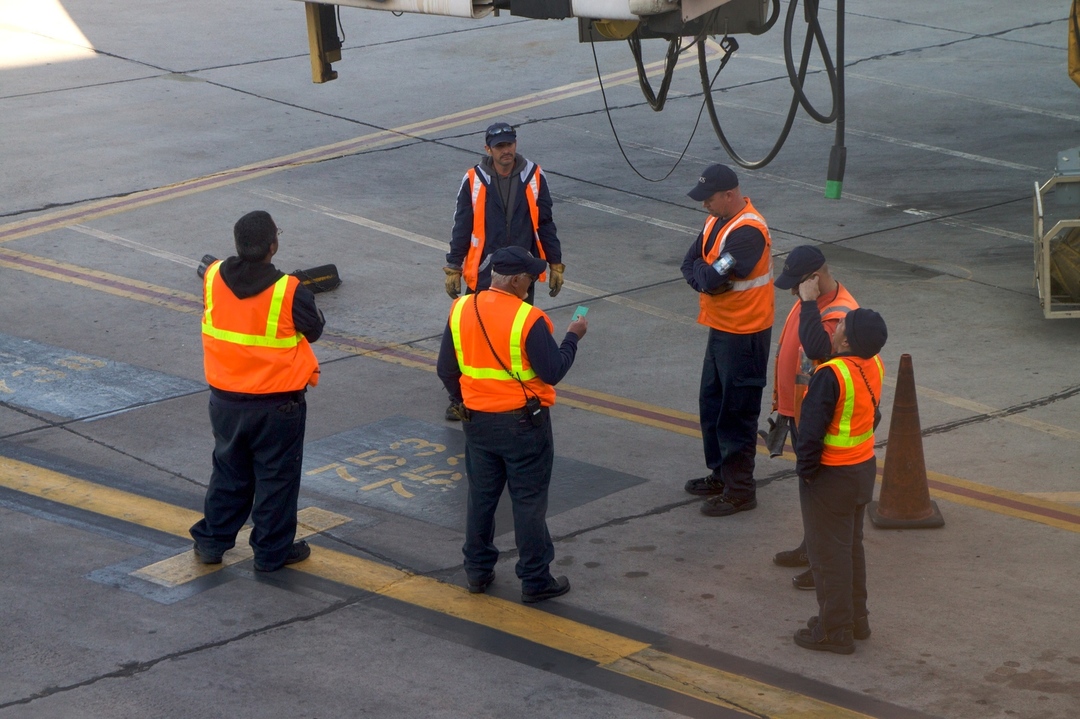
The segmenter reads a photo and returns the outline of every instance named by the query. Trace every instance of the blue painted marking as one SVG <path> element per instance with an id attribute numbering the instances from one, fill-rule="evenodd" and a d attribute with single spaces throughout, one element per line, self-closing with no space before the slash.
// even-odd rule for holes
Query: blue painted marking
<path id="1" fill-rule="evenodd" d="M 119 411 L 134 405 L 175 397 L 207 389 L 205 384 L 111 360 L 87 355 L 33 341 L 0 334 L 0 401 L 65 418 L 75 418 Z"/>
<path id="2" fill-rule="evenodd" d="M 464 433 L 458 429 L 400 416 L 393 416 L 306 444 L 304 453 L 302 486 L 326 496 L 399 514 L 452 529 L 463 530 L 468 486 L 464 461 Z M 549 495 L 549 517 L 643 482 L 642 478 L 556 455 Z M 496 515 L 497 533 L 513 527 L 509 497 L 504 495 Z"/>

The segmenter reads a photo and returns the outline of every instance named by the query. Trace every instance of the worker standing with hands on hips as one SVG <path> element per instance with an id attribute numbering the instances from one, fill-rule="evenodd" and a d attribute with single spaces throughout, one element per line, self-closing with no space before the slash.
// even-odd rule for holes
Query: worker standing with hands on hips
<path id="1" fill-rule="evenodd" d="M 709 215 L 700 234 L 687 251 L 681 269 L 688 284 L 700 294 L 698 322 L 710 328 L 699 388 L 699 409 L 706 464 L 711 474 L 687 482 L 684 490 L 695 495 L 710 496 L 700 510 L 708 516 L 726 516 L 757 507 L 754 473 L 758 422 L 766 377 L 774 307 L 770 234 L 764 219 L 742 192 L 734 170 L 719 164 L 707 167 L 688 196 L 701 202 Z"/>
<path id="2" fill-rule="evenodd" d="M 466 442 L 465 457 L 468 486 L 464 567 L 470 593 L 484 593 L 494 580 L 499 551 L 494 544 L 494 516 L 504 487 L 508 488 L 512 505 L 518 560 L 515 568 L 522 587 L 522 602 L 533 603 L 564 595 L 571 587 L 566 577 L 552 577 L 549 568 L 555 554 L 546 522 L 548 495 L 554 455 L 550 410 L 556 395 L 554 387 L 573 365 L 578 341 L 588 330 L 584 317 L 574 316 L 560 345 L 553 339 L 553 325 L 545 313 L 525 302 L 529 287 L 548 265 L 517 246 L 499 249 L 491 258 L 491 288 L 460 298 L 453 303 L 438 357 L 437 372 L 462 419 Z"/>
<path id="3" fill-rule="evenodd" d="M 802 405 L 796 445 L 796 467 L 807 547 L 816 587 L 819 610 L 794 636 L 795 643 L 803 648 L 845 654 L 855 652 L 854 640 L 869 638 L 865 555 L 863 545 L 864 506 L 872 500 L 876 474 L 874 431 L 880 418 L 879 406 L 885 369 L 878 355 L 887 340 L 887 328 L 881 315 L 871 309 L 854 309 L 840 321 L 832 337 L 833 358 L 815 369 Z"/>
<path id="4" fill-rule="evenodd" d="M 794 449 L 798 436 L 797 426 L 802 402 L 814 367 L 832 356 L 831 339 L 838 324 L 849 311 L 859 307 L 853 297 L 832 275 L 820 249 L 810 245 L 802 245 L 794 248 L 788 255 L 782 273 L 773 281 L 776 288 L 790 291 L 799 298 L 789 313 L 782 329 L 776 356 L 773 390 L 773 409 L 777 419 L 769 419 L 770 431 L 758 431 L 766 442 L 771 457 L 781 456 L 789 432 Z M 796 549 L 777 553 L 773 560 L 778 566 L 797 567 L 809 566 L 805 538 Z M 793 585 L 800 590 L 814 590 L 813 572 L 807 570 L 792 578 Z"/>
<path id="5" fill-rule="evenodd" d="M 254 524 L 249 541 L 254 552 L 254 568 L 265 573 L 306 559 L 311 553 L 306 541 L 295 541 L 306 416 L 305 392 L 319 381 L 319 364 L 309 343 L 318 340 L 326 322 L 311 293 L 297 278 L 278 271 L 271 262 L 278 249 L 280 231 L 267 211 L 254 211 L 243 216 L 233 227 L 237 256 L 211 263 L 204 273 L 204 310 L 202 328 L 205 375 L 210 388 L 209 413 L 215 441 L 211 479 L 204 499 L 204 517 L 190 529 L 196 559 L 203 564 L 219 564 L 250 515 Z"/>
<path id="6" fill-rule="evenodd" d="M 546 263 L 544 271 L 537 274 L 537 279 L 548 282 L 550 296 L 555 297 L 562 288 L 565 267 L 562 261 L 561 246 L 552 214 L 552 202 L 546 177 L 539 165 L 518 154 L 516 129 L 504 122 L 496 122 L 488 127 L 485 134 L 485 158 L 465 174 L 459 189 L 449 252 L 444 267 L 446 291 L 452 300 L 464 292 L 475 292 L 490 285 L 490 256 L 499 249 L 514 246 L 522 248 Z M 529 285 L 525 301 L 533 305 L 535 281 Z M 445 419 L 458 420 L 448 408 Z"/>

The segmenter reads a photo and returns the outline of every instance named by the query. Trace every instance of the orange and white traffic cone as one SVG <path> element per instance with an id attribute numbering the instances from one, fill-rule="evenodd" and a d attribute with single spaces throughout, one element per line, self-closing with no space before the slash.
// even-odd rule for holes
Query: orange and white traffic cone
<path id="1" fill-rule="evenodd" d="M 924 457 L 912 361 L 910 354 L 902 354 L 900 361 L 888 439 L 879 501 L 869 503 L 868 514 L 874 526 L 883 529 L 936 528 L 944 525 L 944 520 L 935 502 L 930 499 Z"/>

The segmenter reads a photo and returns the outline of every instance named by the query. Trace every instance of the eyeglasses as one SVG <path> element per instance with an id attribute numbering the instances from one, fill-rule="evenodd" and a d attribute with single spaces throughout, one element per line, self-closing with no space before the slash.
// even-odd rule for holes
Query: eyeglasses
<path id="1" fill-rule="evenodd" d="M 283 233 L 283 229 L 279 228 L 277 228 L 276 231 L 276 236 L 280 237 Z"/>

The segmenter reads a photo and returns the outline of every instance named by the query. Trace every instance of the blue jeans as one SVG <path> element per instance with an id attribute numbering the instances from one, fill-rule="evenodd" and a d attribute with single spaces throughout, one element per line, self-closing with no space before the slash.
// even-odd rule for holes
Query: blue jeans
<path id="1" fill-rule="evenodd" d="M 519 553 L 516 570 L 524 592 L 535 592 L 546 588 L 553 579 L 548 567 L 554 558 L 554 549 L 546 523 L 548 496 L 554 454 L 549 409 L 543 408 L 541 426 L 537 427 L 523 413 L 499 413 L 471 412 L 471 419 L 463 423 L 466 440 L 465 459 L 469 485 L 465 542 L 463 548 L 465 572 L 470 580 L 477 584 L 494 570 L 499 554 L 493 542 L 495 530 L 494 517 L 504 487 L 508 487 L 512 504 L 516 545 Z"/>
<path id="2" fill-rule="evenodd" d="M 710 328 L 706 353 L 703 364 L 699 394 L 699 411 L 706 465 L 724 481 L 725 495 L 739 500 L 752 499 L 756 493 L 754 478 L 758 424 L 763 390 L 766 381 L 771 328 L 753 334 L 739 335 Z"/>
<path id="3" fill-rule="evenodd" d="M 201 548 L 212 554 L 221 554 L 234 546 L 237 534 L 250 515 L 254 525 L 249 540 L 254 552 L 256 566 L 271 569 L 282 565 L 295 539 L 306 417 L 306 402 L 291 401 L 272 407 L 243 407 L 238 403 L 217 404 L 211 399 L 209 410 L 215 441 L 212 474 L 204 502 L 204 518 L 190 528 L 190 534 Z"/>
<path id="4" fill-rule="evenodd" d="M 854 617 L 868 617 L 865 555 L 863 544 L 863 525 L 865 505 L 872 499 L 876 473 L 876 460 L 872 458 L 859 464 L 847 466 L 823 466 L 809 483 L 799 479 L 800 498 L 808 556 L 814 577 L 819 609 L 819 623 L 815 631 L 815 639 L 836 635 L 844 629 L 852 629 Z"/>

